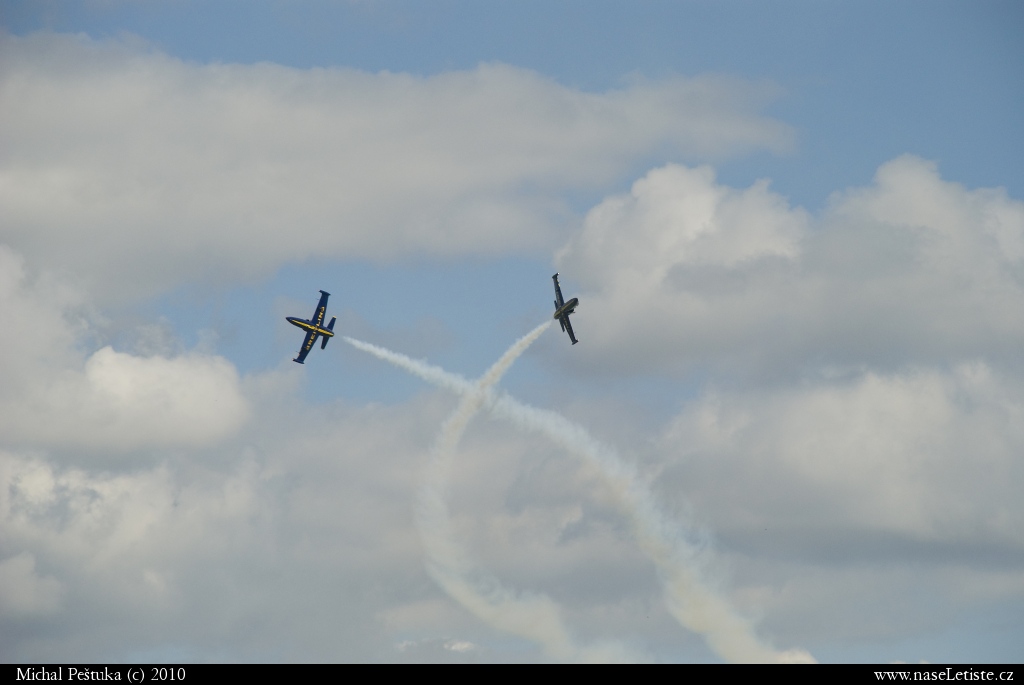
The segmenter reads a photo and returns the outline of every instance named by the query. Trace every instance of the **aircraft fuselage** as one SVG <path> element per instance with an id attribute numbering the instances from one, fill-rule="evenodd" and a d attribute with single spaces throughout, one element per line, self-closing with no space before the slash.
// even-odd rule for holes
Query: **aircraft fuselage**
<path id="1" fill-rule="evenodd" d="M 288 322 L 309 332 L 313 332 L 317 335 L 321 335 L 329 338 L 335 336 L 332 330 L 319 326 L 312 322 L 298 317 L 285 317 Z"/>
<path id="2" fill-rule="evenodd" d="M 559 319 L 563 316 L 573 313 L 579 302 L 578 298 L 574 297 L 556 310 L 553 316 L 554 319 Z"/>

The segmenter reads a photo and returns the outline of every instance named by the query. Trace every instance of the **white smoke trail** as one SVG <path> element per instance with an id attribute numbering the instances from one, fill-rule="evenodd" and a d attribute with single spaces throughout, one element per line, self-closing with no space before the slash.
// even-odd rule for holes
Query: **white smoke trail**
<path id="1" fill-rule="evenodd" d="M 813 656 L 802 650 L 777 651 L 763 644 L 755 635 L 750 623 L 735 612 L 726 598 L 722 596 L 702 578 L 697 562 L 700 551 L 687 540 L 683 531 L 659 511 L 654 498 L 633 469 L 611 449 L 598 441 L 583 428 L 571 422 L 559 414 L 520 403 L 506 394 L 495 395 L 492 383 L 475 385 L 458 375 L 392 351 L 346 337 L 346 342 L 412 373 L 431 383 L 451 390 L 462 395 L 478 408 L 485 405 L 494 415 L 510 421 L 522 429 L 541 434 L 595 466 L 618 495 L 622 508 L 631 520 L 641 548 L 654 562 L 664 583 L 670 612 L 685 627 L 704 636 L 710 647 L 725 660 L 736 663 L 814 662 Z"/>
<path id="2" fill-rule="evenodd" d="M 494 578 L 484 576 L 471 561 L 465 550 L 457 543 L 446 503 L 449 478 L 456 448 L 473 416 L 479 411 L 488 392 L 523 351 L 548 327 L 546 323 L 518 341 L 474 384 L 467 383 L 459 405 L 444 424 L 435 444 L 419 495 L 416 522 L 428 556 L 428 572 L 449 595 L 488 624 L 510 633 L 537 640 L 553 658 L 566 660 L 575 652 L 573 641 L 563 625 L 556 606 L 548 597 L 517 597 L 506 589 Z"/>
<path id="3" fill-rule="evenodd" d="M 634 661 L 636 657 L 620 646 L 611 644 L 584 648 L 577 646 L 570 632 L 563 623 L 557 605 L 547 596 L 518 594 L 504 587 L 498 579 L 476 567 L 469 555 L 456 540 L 446 502 L 449 479 L 457 447 L 470 421 L 491 394 L 491 390 L 515 361 L 551 324 L 547 321 L 519 340 L 474 384 L 467 382 L 459 385 L 464 391 L 460 404 L 446 421 L 437 439 L 419 496 L 416 521 L 428 558 L 427 571 L 449 595 L 479 618 L 495 628 L 537 642 L 551 658 L 563 661 Z M 439 380 L 443 377 L 435 371 L 432 376 Z"/>
<path id="4" fill-rule="evenodd" d="M 525 430 L 542 434 L 596 467 L 616 493 L 624 511 L 631 520 L 640 547 L 656 565 L 665 588 L 669 611 L 683 626 L 704 636 L 710 647 L 722 658 L 733 663 L 814 662 L 812 655 L 802 650 L 777 651 L 763 644 L 756 636 L 750 623 L 735 612 L 728 601 L 703 579 L 698 563 L 702 551 L 688 540 L 683 530 L 659 510 L 653 495 L 633 468 L 622 460 L 612 449 L 598 441 L 583 428 L 556 413 L 523 404 L 504 394 L 492 400 L 491 411 Z"/>

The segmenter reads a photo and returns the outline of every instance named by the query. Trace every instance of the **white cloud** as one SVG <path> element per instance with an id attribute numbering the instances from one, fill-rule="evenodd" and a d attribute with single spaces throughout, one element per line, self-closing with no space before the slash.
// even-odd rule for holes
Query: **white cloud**
<path id="1" fill-rule="evenodd" d="M 173 358 L 135 356 L 105 347 L 88 356 L 83 369 L 46 370 L 32 384 L 5 402 L 0 431 L 11 442 L 124 452 L 145 446 L 200 445 L 219 440 L 236 432 L 247 417 L 248 409 L 240 390 L 238 375 L 233 366 L 223 358 L 191 353 Z"/>
<path id="2" fill-rule="evenodd" d="M 61 584 L 52 578 L 40 577 L 35 569 L 35 558 L 31 553 L 23 552 L 13 557 L 0 561 L 0 610 L 5 616 L 19 618 L 27 616 L 52 614 L 58 609 L 61 590 Z"/>
<path id="3" fill-rule="evenodd" d="M 1015 554 L 1024 553 L 1024 510 L 1014 486 L 1024 477 L 1024 389 L 1016 382 L 1001 378 L 983 363 L 964 364 L 948 372 L 925 370 L 887 375 L 867 373 L 850 380 L 806 382 L 796 386 L 760 390 L 712 392 L 687 408 L 668 429 L 662 445 L 688 483 L 686 488 L 699 510 L 714 518 L 716 529 L 730 528 L 747 533 L 764 528 L 807 531 L 809 547 L 820 544 L 827 531 L 862 531 L 878 540 L 905 538 L 904 552 L 947 544 L 948 561 L 970 561 L 955 558 L 970 546 Z M 732 479 L 728 497 L 713 486 L 711 498 L 702 492 L 702 485 Z"/>
<path id="4" fill-rule="evenodd" d="M 465 660 L 543 659 L 543 655 L 525 643 L 513 645 L 447 598 L 425 572 L 422 546 L 413 526 L 412 504 L 427 448 L 452 402 L 430 395 L 395 408 L 306 407 L 279 387 L 264 387 L 256 407 L 261 420 L 248 433 L 214 449 L 173 450 L 158 465 L 110 473 L 58 465 L 49 458 L 7 451 L 0 453 L 0 560 L 32 555 L 39 580 L 60 584 L 60 604 L 39 615 L 37 633 L 18 634 L 15 616 L 3 614 L 0 627 L 8 636 L 0 650 L 6 660 L 82 659 L 117 660 L 173 645 L 183 660 Z M 473 432 L 473 444 L 459 457 L 469 467 L 457 477 L 453 514 L 469 545 L 485 559 L 514 561 L 496 568 L 531 591 L 552 593 L 562 601 L 567 622 L 582 640 L 604 644 L 623 637 L 641 646 L 654 624 L 687 646 L 687 634 L 667 617 L 653 573 L 628 540 L 628 530 L 610 530 L 614 509 L 593 502 L 575 520 L 571 540 L 550 533 L 551 518 L 565 519 L 566 501 L 590 500 L 590 485 L 575 473 L 573 462 L 486 423 Z M 395 649 L 403 643 L 439 646 L 438 654 Z M 519 483 L 524 462 L 544 468 Z M 504 512 L 509 496 L 517 503 L 511 520 Z M 544 490 L 534 482 L 562 474 Z M 524 554 L 539 562 L 535 568 L 523 561 Z M 21 560 L 17 581 L 26 582 Z"/>
<path id="5" fill-rule="evenodd" d="M 1013 558 L 1024 546 L 1020 531 L 1024 516 L 1010 485 L 1022 477 L 1024 386 L 1017 361 L 1024 340 L 1024 205 L 998 189 L 970 190 L 940 178 L 934 164 L 907 155 L 881 166 L 872 186 L 836 193 L 820 218 L 792 208 L 762 182 L 742 191 L 717 185 L 710 170 L 666 166 L 636 182 L 630 194 L 608 198 L 589 214 L 581 231 L 560 254 L 560 267 L 583 284 L 577 330 L 589 330 L 585 364 L 594 368 L 703 373 L 708 385 L 673 422 L 663 444 L 674 478 L 683 472 L 697 509 L 711 516 L 714 529 L 746 534 L 764 524 L 790 535 L 795 530 L 845 532 L 881 550 L 892 540 L 903 539 L 920 554 L 955 558 L 968 548 Z M 816 536 L 810 547 L 826 543 Z"/>
<path id="6" fill-rule="evenodd" d="M 425 78 L 384 72 L 373 74 L 342 68 L 300 70 L 271 65 L 188 64 L 130 42 L 101 43 L 66 35 L 39 34 L 22 38 L 3 35 L 0 45 L 0 105 L 6 122 L 0 135 L 0 203 L 4 204 L 7 242 L 37 262 L 67 269 L 107 298 L 136 299 L 185 282 L 227 280 L 267 275 L 283 264 L 314 258 L 392 258 L 413 255 L 492 254 L 550 247 L 570 214 L 562 198 L 565 191 L 606 185 L 646 154 L 666 148 L 713 157 L 755 148 L 784 149 L 791 135 L 785 126 L 755 114 L 767 89 L 735 80 L 711 77 L 632 83 L 617 91 L 591 94 L 562 86 L 530 71 L 494 63 Z"/>
<path id="7" fill-rule="evenodd" d="M 1024 515 L 1009 485 L 1024 475 L 1018 456 L 1024 448 L 1024 385 L 1017 362 L 1024 339 L 1024 205 L 999 189 L 970 190 L 941 179 L 934 164 L 906 155 L 881 166 L 872 185 L 835 194 L 820 218 L 792 208 L 762 182 L 741 191 L 717 185 L 710 170 L 668 166 L 649 172 L 627 195 L 610 197 L 590 212 L 582 229 L 560 254 L 560 268 L 583 284 L 577 329 L 589 331 L 585 362 L 593 367 L 703 373 L 710 380 L 704 393 L 686 407 L 666 435 L 666 450 L 680 453 L 690 476 L 736 479 L 726 498 L 716 487 L 694 489 L 697 510 L 715 511 L 716 526 L 753 528 L 768 520 L 780 525 L 854 529 L 913 538 L 921 542 L 1024 546 L 1019 533 Z"/>
<path id="8" fill-rule="evenodd" d="M 177 660 L 536 660 L 543 655 L 493 632 L 445 597 L 424 571 L 423 549 L 413 526 L 412 502 L 429 446 L 454 400 L 426 395 L 394 407 L 307 406 L 296 396 L 295 375 L 277 371 L 243 379 L 239 389 L 253 418 L 246 429 L 207 442 L 141 443 L 111 470 L 100 471 L 63 454 L 47 455 L 45 437 L 24 449 L 0 451 L 0 598 L 14 608 L 0 617 L 5 661 L 64 659 L 120 660 L 169 650 Z M 1024 392 L 981 361 L 944 371 L 874 372 L 768 388 L 724 389 L 693 402 L 653 448 L 654 486 L 668 510 L 682 509 L 687 497 L 698 520 L 719 532 L 728 564 L 707 568 L 744 615 L 760 616 L 758 632 L 774 643 L 818 649 L 842 640 L 901 639 L 986 602 L 1013 602 L 1022 596 L 1018 573 L 1022 513 L 1012 488 L 1020 479 Z M 471 427 L 453 474 L 451 510 L 460 539 L 505 583 L 556 598 L 578 639 L 598 644 L 620 641 L 658 658 L 695 660 L 715 658 L 668 614 L 655 570 L 641 552 L 607 491 L 590 472 L 547 441 L 483 420 Z M 37 292 L 21 279 L 5 292 L 12 311 L 30 311 Z M 158 365 L 138 373 L 173 388 L 177 380 Z M 941 607 L 913 598 L 913 590 L 944 597 Z M 620 434 L 614 420 L 604 421 L 603 434 Z M 35 633 L 19 631 L 24 620 L 34 621 Z M 128 370 L 143 359 L 124 355 Z M 476 647 L 461 652 L 448 646 L 471 643 Z"/>
<path id="9" fill-rule="evenodd" d="M 1024 330 L 1024 204 L 999 189 L 969 189 L 941 178 L 934 164 L 906 155 L 882 165 L 870 186 L 837 192 L 819 217 L 792 207 L 762 181 L 744 190 L 719 185 L 708 168 L 661 167 L 636 182 L 630 193 L 609 197 L 589 213 L 582 228 L 557 256 L 564 282 L 580 283 L 576 331 L 584 342 L 568 360 L 587 373 L 645 373 L 687 381 L 688 402 L 653 445 L 643 448 L 663 499 L 713 530 L 736 576 L 736 602 L 763 616 L 762 625 L 783 644 L 799 644 L 828 660 L 829 640 L 898 641 L 931 629 L 961 630 L 965 617 L 1024 602 L 1020 582 L 1008 582 L 1024 560 L 1024 509 L 1014 487 L 1024 479 L 1024 382 L 1018 365 Z"/>
<path id="10" fill-rule="evenodd" d="M 580 233 L 561 251 L 558 264 L 565 277 L 583 283 L 577 328 L 587 331 L 586 363 L 595 368 L 687 371 L 710 366 L 727 374 L 781 376 L 800 368 L 857 368 L 862 364 L 890 370 L 904 364 L 957 362 L 980 358 L 1005 361 L 1016 357 L 1024 341 L 1024 319 L 1014 314 L 1024 309 L 1024 205 L 999 189 L 969 190 L 941 179 L 933 165 L 908 155 L 882 165 L 872 186 L 836 194 L 822 217 L 812 218 L 760 183 L 741 191 L 717 185 L 710 170 L 669 166 L 654 170 L 634 184 L 631 194 L 609 198 L 590 212 Z"/>
<path id="11" fill-rule="evenodd" d="M 89 327 L 73 313 L 82 303 L 59 285 L 43 277 L 30 279 L 18 254 L 0 244 L 0 317 L 6 322 L 0 337 L 4 352 L 0 367 L 0 436 L 7 445 L 59 446 L 119 453 L 144 447 L 197 446 L 223 439 L 237 431 L 249 414 L 236 369 L 222 357 L 195 352 L 172 356 L 137 356 L 104 347 L 86 356 L 76 348 Z"/>
<path id="12" fill-rule="evenodd" d="M 768 191 L 768 182 L 761 181 L 743 192 L 714 184 L 714 171 L 709 167 L 690 169 L 677 165 L 669 165 L 652 171 L 634 184 L 630 194 L 610 197 L 590 211 L 582 230 L 560 256 L 561 261 L 580 266 L 579 277 L 588 286 L 599 286 L 608 291 L 629 288 L 632 295 L 639 289 L 655 287 L 667 277 L 671 269 L 680 265 L 714 265 L 731 268 L 748 264 L 760 258 L 777 257 L 792 259 L 798 257 L 807 222 L 803 212 L 791 212 L 784 199 Z"/>
<path id="13" fill-rule="evenodd" d="M 0 269 L 0 652 L 4 661 L 121 659 L 168 650 L 181 659 L 502 659 L 539 656 L 496 635 L 446 598 L 426 574 L 411 512 L 416 480 L 450 400 L 423 395 L 397 407 L 306 406 L 296 395 L 295 374 L 279 371 L 241 379 L 228 360 L 198 351 L 179 352 L 156 327 L 141 332 L 152 355 L 85 346 L 91 304 L 144 297 L 181 283 L 252 277 L 310 257 L 387 259 L 415 254 L 492 254 L 549 247 L 564 223 L 566 191 L 600 189 L 654 150 L 713 155 L 787 144 L 787 130 L 756 114 L 756 88 L 715 78 L 634 84 L 610 93 L 583 93 L 501 64 L 426 78 L 397 74 L 184 63 L 138 45 L 41 35 L 0 39 L 1 197 L 5 212 Z M 869 187 L 839 193 L 820 217 L 792 207 L 763 181 L 743 190 L 717 184 L 710 169 L 668 165 L 596 207 L 559 257 L 565 280 L 583 285 L 576 359 L 611 371 L 706 372 L 714 381 L 675 418 L 645 457 L 666 509 L 686 510 L 718 533 L 731 568 L 714 568 L 723 590 L 777 645 L 799 644 L 816 653 L 822 641 L 906 636 L 982 602 L 1019 602 L 1023 512 L 1012 487 L 1022 479 L 1024 388 L 1013 365 L 1024 340 L 1024 205 L 997 189 L 970 190 L 943 180 L 928 162 L 907 156 L 885 164 Z M 468 547 L 505 582 L 556 598 L 581 641 L 623 640 L 660 658 L 714 658 L 667 613 L 655 571 L 595 478 L 549 443 L 483 422 L 467 435 L 452 486 L 452 524 Z M 603 413 L 602 435 L 625 434 L 612 411 Z"/>

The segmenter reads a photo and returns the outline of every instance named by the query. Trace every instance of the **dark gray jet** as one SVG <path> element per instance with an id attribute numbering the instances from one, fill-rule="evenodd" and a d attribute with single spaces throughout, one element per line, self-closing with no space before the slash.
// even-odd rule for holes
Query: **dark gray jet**
<path id="1" fill-rule="evenodd" d="M 572 327 L 568 316 L 573 313 L 578 304 L 578 298 L 574 297 L 569 302 L 564 302 L 558 280 L 558 272 L 553 277 L 556 300 L 554 301 L 555 309 L 554 318 L 559 320 L 563 331 L 567 332 L 574 346 L 578 341 L 574 335 Z"/>

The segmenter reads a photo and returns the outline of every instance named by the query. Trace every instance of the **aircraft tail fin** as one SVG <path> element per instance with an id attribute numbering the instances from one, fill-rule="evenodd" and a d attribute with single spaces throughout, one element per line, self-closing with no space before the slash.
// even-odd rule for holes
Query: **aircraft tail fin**
<path id="1" fill-rule="evenodd" d="M 325 349 L 327 343 L 331 336 L 324 335 L 321 344 L 321 349 Z M 336 321 L 336 317 L 332 317 L 331 321 L 329 323 L 326 328 L 332 331 Z"/>

